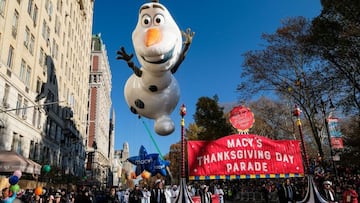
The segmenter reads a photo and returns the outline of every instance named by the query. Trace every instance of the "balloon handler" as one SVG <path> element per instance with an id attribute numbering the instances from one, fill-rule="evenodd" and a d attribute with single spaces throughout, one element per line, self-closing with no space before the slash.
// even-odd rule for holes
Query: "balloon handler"
<path id="1" fill-rule="evenodd" d="M 184 59 L 192 41 L 194 34 L 189 28 L 185 32 L 181 31 L 165 6 L 156 1 L 144 4 L 140 7 L 137 24 L 132 34 L 132 40 L 135 52 L 138 60 L 142 68 L 137 67 L 132 60 L 133 54 L 128 54 L 123 46 L 117 53 L 117 59 L 125 60 L 130 68 L 133 70 L 133 74 L 129 77 L 125 85 L 124 91 L 125 99 L 132 113 L 151 119 L 155 120 L 154 128 L 156 133 L 163 136 L 171 134 L 175 128 L 174 123 L 170 117 L 170 115 L 178 103 L 180 95 L 179 87 L 177 81 L 173 75 L 177 70 Z M 182 37 L 183 35 L 185 39 L 184 44 Z"/>

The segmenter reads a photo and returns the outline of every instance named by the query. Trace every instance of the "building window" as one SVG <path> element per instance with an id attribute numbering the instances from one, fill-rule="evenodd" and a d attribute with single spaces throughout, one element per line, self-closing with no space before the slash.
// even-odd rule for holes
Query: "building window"
<path id="1" fill-rule="evenodd" d="M 40 129 L 42 127 L 41 124 L 41 119 L 42 117 L 40 109 L 39 108 L 37 109 L 38 113 L 37 122 L 38 126 L 36 126 Z"/>
<path id="2" fill-rule="evenodd" d="M 16 38 L 17 32 L 18 23 L 19 19 L 19 13 L 15 10 L 12 23 L 12 35 L 15 39 Z"/>
<path id="3" fill-rule="evenodd" d="M 25 99 L 24 99 L 22 111 L 22 117 L 23 119 L 27 119 L 27 115 L 28 101 Z"/>
<path id="4" fill-rule="evenodd" d="M 21 60 L 20 75 L 19 73 L 20 80 L 24 82 L 25 75 L 26 71 L 26 63 L 24 59 Z"/>
<path id="5" fill-rule="evenodd" d="M 15 111 L 16 115 L 20 116 L 18 115 L 20 115 L 20 110 L 22 106 L 22 101 L 23 97 L 20 95 L 18 95 L 18 99 L 16 105 L 16 110 Z"/>
<path id="6" fill-rule="evenodd" d="M 45 53 L 43 48 L 40 48 L 39 60 L 39 64 L 42 68 L 45 64 Z"/>
<path id="7" fill-rule="evenodd" d="M 3 16 L 4 16 L 4 12 L 5 8 L 6 0 L 0 0 L 0 15 Z"/>
<path id="8" fill-rule="evenodd" d="M 53 6 L 52 1 L 50 1 L 47 6 L 47 11 L 49 15 L 50 18 L 50 20 L 53 13 Z"/>
<path id="9" fill-rule="evenodd" d="M 14 52 L 14 48 L 10 45 L 8 53 L 7 64 L 8 68 L 11 69 L 12 69 L 13 59 Z"/>
<path id="10" fill-rule="evenodd" d="M 29 157 L 30 159 L 34 159 L 34 147 L 35 143 L 32 139 L 30 142 Z"/>
<path id="11" fill-rule="evenodd" d="M 33 110 L 32 123 L 32 125 L 36 127 L 36 121 L 37 111 L 37 107 L 34 107 Z"/>
<path id="12" fill-rule="evenodd" d="M 36 25 L 37 18 L 38 12 L 38 8 L 35 4 L 33 14 L 32 15 L 32 19 L 35 27 Z"/>
<path id="13" fill-rule="evenodd" d="M 31 74 L 31 70 L 30 66 L 27 66 L 27 67 L 25 75 L 25 80 L 24 81 L 25 85 L 29 87 L 30 85 Z"/>
<path id="14" fill-rule="evenodd" d="M 50 27 L 48 27 L 48 25 L 46 21 L 44 19 L 43 24 L 42 31 L 42 35 L 45 41 L 46 39 L 47 43 L 49 43 L 48 41 L 50 37 Z"/>
<path id="15" fill-rule="evenodd" d="M 22 82 L 27 86 L 31 85 L 30 84 L 31 70 L 30 66 L 27 65 L 25 61 L 25 60 L 22 59 L 21 64 L 19 77 Z"/>
<path id="16" fill-rule="evenodd" d="M 32 35 L 31 36 L 28 49 L 29 49 L 29 52 L 33 55 L 35 41 L 35 37 L 36 36 Z"/>
<path id="17" fill-rule="evenodd" d="M 21 147 L 22 142 L 21 144 L 21 139 L 23 136 L 18 134 L 18 133 L 13 132 L 13 136 L 11 149 L 19 154 L 22 154 L 22 149 L 21 151 L 22 145 Z"/>
<path id="18" fill-rule="evenodd" d="M 6 83 L 4 89 L 4 94 L 2 99 L 2 103 L 4 107 L 8 108 L 9 107 L 8 100 L 9 93 L 10 89 L 10 85 Z"/>
<path id="19" fill-rule="evenodd" d="M 27 11 L 30 16 L 32 13 L 33 4 L 33 0 L 28 0 L 28 6 Z"/>
<path id="20" fill-rule="evenodd" d="M 42 92 L 42 82 L 40 78 L 37 78 L 36 87 L 36 93 L 38 93 L 38 94 Z"/>
<path id="21" fill-rule="evenodd" d="M 30 30 L 27 26 L 25 29 L 24 44 L 25 47 L 28 48 L 30 39 Z"/>

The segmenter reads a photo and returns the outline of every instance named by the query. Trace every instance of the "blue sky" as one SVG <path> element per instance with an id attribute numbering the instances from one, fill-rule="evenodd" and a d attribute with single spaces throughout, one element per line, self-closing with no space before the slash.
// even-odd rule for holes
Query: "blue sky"
<path id="1" fill-rule="evenodd" d="M 179 141 L 181 137 L 179 108 L 181 104 L 185 104 L 187 108 L 187 114 L 185 118 L 185 125 L 192 124 L 198 98 L 203 96 L 212 97 L 217 93 L 220 103 L 234 103 L 242 96 L 235 92 L 240 80 L 241 66 L 243 62 L 242 53 L 251 50 L 262 49 L 261 44 L 265 43 L 261 39 L 261 33 L 274 33 L 281 24 L 281 20 L 290 17 L 303 16 L 310 19 L 320 14 L 321 10 L 320 0 L 228 0 L 222 1 L 184 0 L 180 1 L 168 0 L 159 1 L 168 9 L 182 31 L 189 28 L 196 33 L 192 44 L 185 60 L 174 75 L 180 85 L 180 100 L 172 115 L 176 128 L 175 132 L 167 136 L 158 136 L 153 129 L 153 121 L 145 118 L 139 120 L 137 115 L 131 113 L 125 101 L 123 91 L 125 83 L 132 72 L 124 61 L 116 60 L 116 52 L 123 45 L 129 53 L 134 53 L 131 36 L 136 25 L 140 6 L 150 1 L 138 0 L 95 0 L 93 34 L 101 33 L 102 39 L 106 47 L 112 74 L 112 100 L 116 115 L 115 134 L 115 149 L 122 149 L 123 143 L 128 142 L 130 146 L 130 156 L 136 156 L 142 144 L 149 153 L 158 153 L 164 155 L 169 152 L 170 145 Z M 135 65 L 140 66 L 135 56 L 134 58 Z M 151 140 L 152 135 L 155 142 Z"/>

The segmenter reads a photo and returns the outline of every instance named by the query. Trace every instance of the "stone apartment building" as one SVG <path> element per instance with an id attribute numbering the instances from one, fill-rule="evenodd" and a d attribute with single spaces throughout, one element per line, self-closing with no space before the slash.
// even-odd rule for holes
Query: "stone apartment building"
<path id="1" fill-rule="evenodd" d="M 86 175 L 90 181 L 94 181 L 101 184 L 104 188 L 108 185 L 112 185 L 112 162 L 114 155 L 114 133 L 115 115 L 114 111 L 111 111 L 112 103 L 111 96 L 112 82 L 110 67 L 108 62 L 108 58 L 105 45 L 102 41 L 100 33 L 92 36 L 92 38 L 90 78 L 89 79 L 89 113 L 88 115 L 87 150 Z"/>
<path id="2" fill-rule="evenodd" d="M 87 175 L 86 166 L 92 153 L 91 162 L 97 163 L 91 170 L 101 171 L 101 177 L 95 177 L 99 182 L 110 181 L 104 176 L 110 176 L 114 142 L 114 113 L 111 115 L 111 76 L 105 46 L 97 44 L 100 40 L 98 35 L 92 36 L 92 28 L 94 5 L 94 0 L 0 0 L 0 150 L 12 150 L 43 165 L 48 164 L 61 175 L 68 174 L 79 177 Z"/>

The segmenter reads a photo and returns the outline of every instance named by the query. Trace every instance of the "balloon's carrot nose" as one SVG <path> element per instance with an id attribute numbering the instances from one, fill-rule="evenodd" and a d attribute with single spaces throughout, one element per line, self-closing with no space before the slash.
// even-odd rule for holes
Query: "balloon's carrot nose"
<path id="1" fill-rule="evenodd" d="M 148 47 L 157 43 L 160 41 L 162 36 L 160 30 L 157 28 L 152 28 L 148 29 L 145 40 L 145 45 Z"/>

